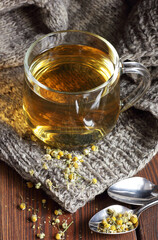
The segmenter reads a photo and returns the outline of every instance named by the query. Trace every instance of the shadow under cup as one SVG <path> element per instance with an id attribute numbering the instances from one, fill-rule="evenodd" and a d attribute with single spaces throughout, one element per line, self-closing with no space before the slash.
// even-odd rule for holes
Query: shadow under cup
<path id="1" fill-rule="evenodd" d="M 25 56 L 24 66 L 25 74 L 23 102 L 23 107 L 26 119 L 34 134 L 40 139 L 46 143 L 55 147 L 66 148 L 85 146 L 94 143 L 109 133 L 115 125 L 119 115 L 120 109 L 120 86 L 119 82 L 120 74 L 120 63 L 118 55 L 116 51 L 110 43 L 97 35 L 86 32 L 78 31 L 63 31 L 54 33 L 47 35 L 33 43 L 28 50 Z"/>

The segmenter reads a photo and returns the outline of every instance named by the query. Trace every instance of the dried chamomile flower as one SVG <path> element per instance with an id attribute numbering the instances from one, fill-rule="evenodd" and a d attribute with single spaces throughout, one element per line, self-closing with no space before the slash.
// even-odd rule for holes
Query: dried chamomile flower
<path id="1" fill-rule="evenodd" d="M 45 163 L 44 162 L 42 168 L 46 170 L 48 169 L 48 165 Z"/>
<path id="2" fill-rule="evenodd" d="M 78 158 L 76 155 L 75 157 L 73 157 L 72 161 L 75 162 L 79 159 Z"/>
<path id="3" fill-rule="evenodd" d="M 62 228 L 64 229 L 68 228 L 66 227 L 68 226 L 66 221 L 62 223 Z"/>
<path id="4" fill-rule="evenodd" d="M 32 177 L 34 174 L 34 170 L 32 168 L 29 172 Z"/>
<path id="5" fill-rule="evenodd" d="M 58 215 L 58 210 L 54 210 L 54 214 L 57 215 Z"/>
<path id="6" fill-rule="evenodd" d="M 70 181 L 74 179 L 74 174 L 72 173 L 70 173 L 69 176 L 68 176 Z"/>
<path id="7" fill-rule="evenodd" d="M 66 158 L 70 160 L 71 158 L 72 160 L 72 155 L 70 153 L 66 155 Z"/>
<path id="8" fill-rule="evenodd" d="M 51 223 L 53 226 L 57 223 L 55 223 L 55 219 L 54 217 Z"/>
<path id="9" fill-rule="evenodd" d="M 97 179 L 95 178 L 92 179 L 92 184 L 97 184 Z"/>
<path id="10" fill-rule="evenodd" d="M 121 219 L 119 219 L 116 221 L 117 225 L 122 225 L 123 224 L 123 220 Z"/>
<path id="11" fill-rule="evenodd" d="M 136 215 L 132 215 L 130 219 L 130 221 L 134 224 L 136 224 L 138 221 L 138 219 Z"/>
<path id="12" fill-rule="evenodd" d="M 46 203 L 46 199 L 42 199 L 42 203 L 45 204 Z"/>
<path id="13" fill-rule="evenodd" d="M 116 221 L 116 217 L 114 216 L 112 216 L 111 219 L 114 223 Z"/>
<path id="14" fill-rule="evenodd" d="M 114 215 L 114 210 L 112 209 L 107 209 L 108 216 L 109 215 Z"/>
<path id="15" fill-rule="evenodd" d="M 34 222 L 38 221 L 37 220 L 37 215 L 35 214 L 34 213 L 31 217 L 31 221 Z"/>
<path id="16" fill-rule="evenodd" d="M 60 219 L 56 218 L 55 221 L 55 223 L 59 224 L 60 223 Z"/>
<path id="17" fill-rule="evenodd" d="M 83 152 L 84 155 L 89 155 L 89 151 L 90 152 L 88 149 L 84 149 Z"/>
<path id="18" fill-rule="evenodd" d="M 63 213 L 64 212 L 60 209 L 58 209 L 58 215 L 62 215 Z"/>
<path id="19" fill-rule="evenodd" d="M 19 206 L 21 210 L 25 210 L 26 208 L 26 204 L 25 203 L 21 203 Z"/>
<path id="20" fill-rule="evenodd" d="M 50 190 L 53 184 L 51 180 L 49 178 L 48 180 L 47 178 L 46 183 L 49 188 Z"/>
<path id="21" fill-rule="evenodd" d="M 64 155 L 63 151 L 59 151 L 58 155 L 61 157 L 65 156 Z"/>
<path id="22" fill-rule="evenodd" d="M 82 163 L 85 161 L 82 159 L 78 160 Z"/>
<path id="23" fill-rule="evenodd" d="M 69 175 L 66 173 L 64 173 L 64 177 L 67 181 L 69 179 Z"/>
<path id="24" fill-rule="evenodd" d="M 62 234 L 61 233 L 57 233 L 55 236 L 56 240 L 61 240 L 62 238 Z"/>
<path id="25" fill-rule="evenodd" d="M 47 146 L 46 149 L 46 154 L 50 154 L 52 150 L 51 147 Z"/>
<path id="26" fill-rule="evenodd" d="M 78 169 L 79 167 L 78 163 L 76 161 L 73 165 L 75 169 Z"/>
<path id="27" fill-rule="evenodd" d="M 56 215 L 62 215 L 63 213 L 61 209 L 57 209 L 59 210 L 55 210 L 54 213 Z"/>
<path id="28" fill-rule="evenodd" d="M 26 182 L 27 187 L 29 188 L 33 188 L 33 183 L 31 182 Z"/>
<path id="29" fill-rule="evenodd" d="M 92 151 L 98 151 L 98 146 L 92 145 L 91 148 Z"/>
<path id="30" fill-rule="evenodd" d="M 114 225 L 112 225 L 110 229 L 113 231 L 117 230 L 116 229 L 116 226 Z"/>
<path id="31" fill-rule="evenodd" d="M 35 187 L 36 189 L 40 189 L 41 185 L 40 181 L 39 183 L 35 184 Z"/>
<path id="32" fill-rule="evenodd" d="M 43 233 L 39 233 L 41 234 L 37 234 L 37 237 L 40 239 L 44 239 L 45 238 L 45 234 Z"/>

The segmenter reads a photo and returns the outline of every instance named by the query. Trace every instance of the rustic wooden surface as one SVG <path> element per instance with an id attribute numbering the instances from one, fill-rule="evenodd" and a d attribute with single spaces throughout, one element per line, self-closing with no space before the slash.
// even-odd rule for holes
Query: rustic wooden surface
<path id="1" fill-rule="evenodd" d="M 58 229 L 50 224 L 50 220 L 53 218 L 54 214 L 53 215 L 54 210 L 60 207 L 46 195 L 42 190 L 38 190 L 34 188 L 30 189 L 26 186 L 26 182 L 12 169 L 2 162 L 0 162 L 0 240 L 37 240 L 36 233 L 42 231 L 46 234 L 45 240 L 51 239 L 55 239 L 55 235 Z M 97 211 L 111 204 L 115 204 L 116 202 L 107 196 L 106 192 L 96 197 L 96 199 L 90 202 L 76 212 L 75 214 L 65 213 L 60 218 L 61 221 L 67 220 L 68 224 L 72 221 L 74 222 L 67 231 L 65 237 L 66 240 L 110 240 L 114 239 L 119 240 L 158 240 L 158 205 L 153 207 L 141 214 L 140 225 L 136 232 L 117 236 L 107 236 L 90 232 L 88 225 L 88 221 Z M 144 177 L 152 181 L 153 183 L 158 184 L 158 153 L 145 168 L 136 175 Z M 30 220 L 31 213 L 38 210 L 38 220 L 35 224 L 35 229 L 32 228 L 32 224 Z M 27 209 L 23 211 L 18 207 L 22 200 L 27 203 Z M 42 203 L 42 199 L 46 199 L 47 201 L 44 207 Z M 41 230 L 37 229 L 41 226 Z"/>

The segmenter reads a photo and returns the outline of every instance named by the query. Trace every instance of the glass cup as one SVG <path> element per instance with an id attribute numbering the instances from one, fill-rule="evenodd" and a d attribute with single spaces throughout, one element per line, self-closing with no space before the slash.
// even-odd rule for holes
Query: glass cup
<path id="1" fill-rule="evenodd" d="M 68 148 L 85 146 L 94 143 L 105 136 L 114 128 L 120 113 L 132 106 L 146 91 L 150 85 L 150 78 L 148 70 L 142 65 L 136 62 L 127 62 L 121 63 L 120 59 L 116 50 L 107 40 L 97 35 L 83 31 L 73 30 L 61 31 L 48 34 L 34 42 L 29 48 L 25 56 L 24 65 L 25 74 L 24 89 L 23 106 L 26 119 L 33 132 L 36 136 L 47 144 L 62 148 Z M 142 77 L 137 79 L 139 82 L 138 86 L 124 99 L 120 100 L 120 75 L 123 73 L 135 73 Z"/>

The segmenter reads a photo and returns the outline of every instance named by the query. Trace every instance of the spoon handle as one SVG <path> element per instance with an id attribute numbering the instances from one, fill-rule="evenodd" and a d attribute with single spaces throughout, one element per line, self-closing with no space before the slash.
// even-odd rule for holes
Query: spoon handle
<path id="1" fill-rule="evenodd" d="M 155 199 L 150 201 L 146 204 L 141 207 L 136 209 L 134 212 L 138 217 L 139 217 L 139 216 L 142 212 L 155 205 L 158 204 L 158 197 L 156 198 Z"/>

